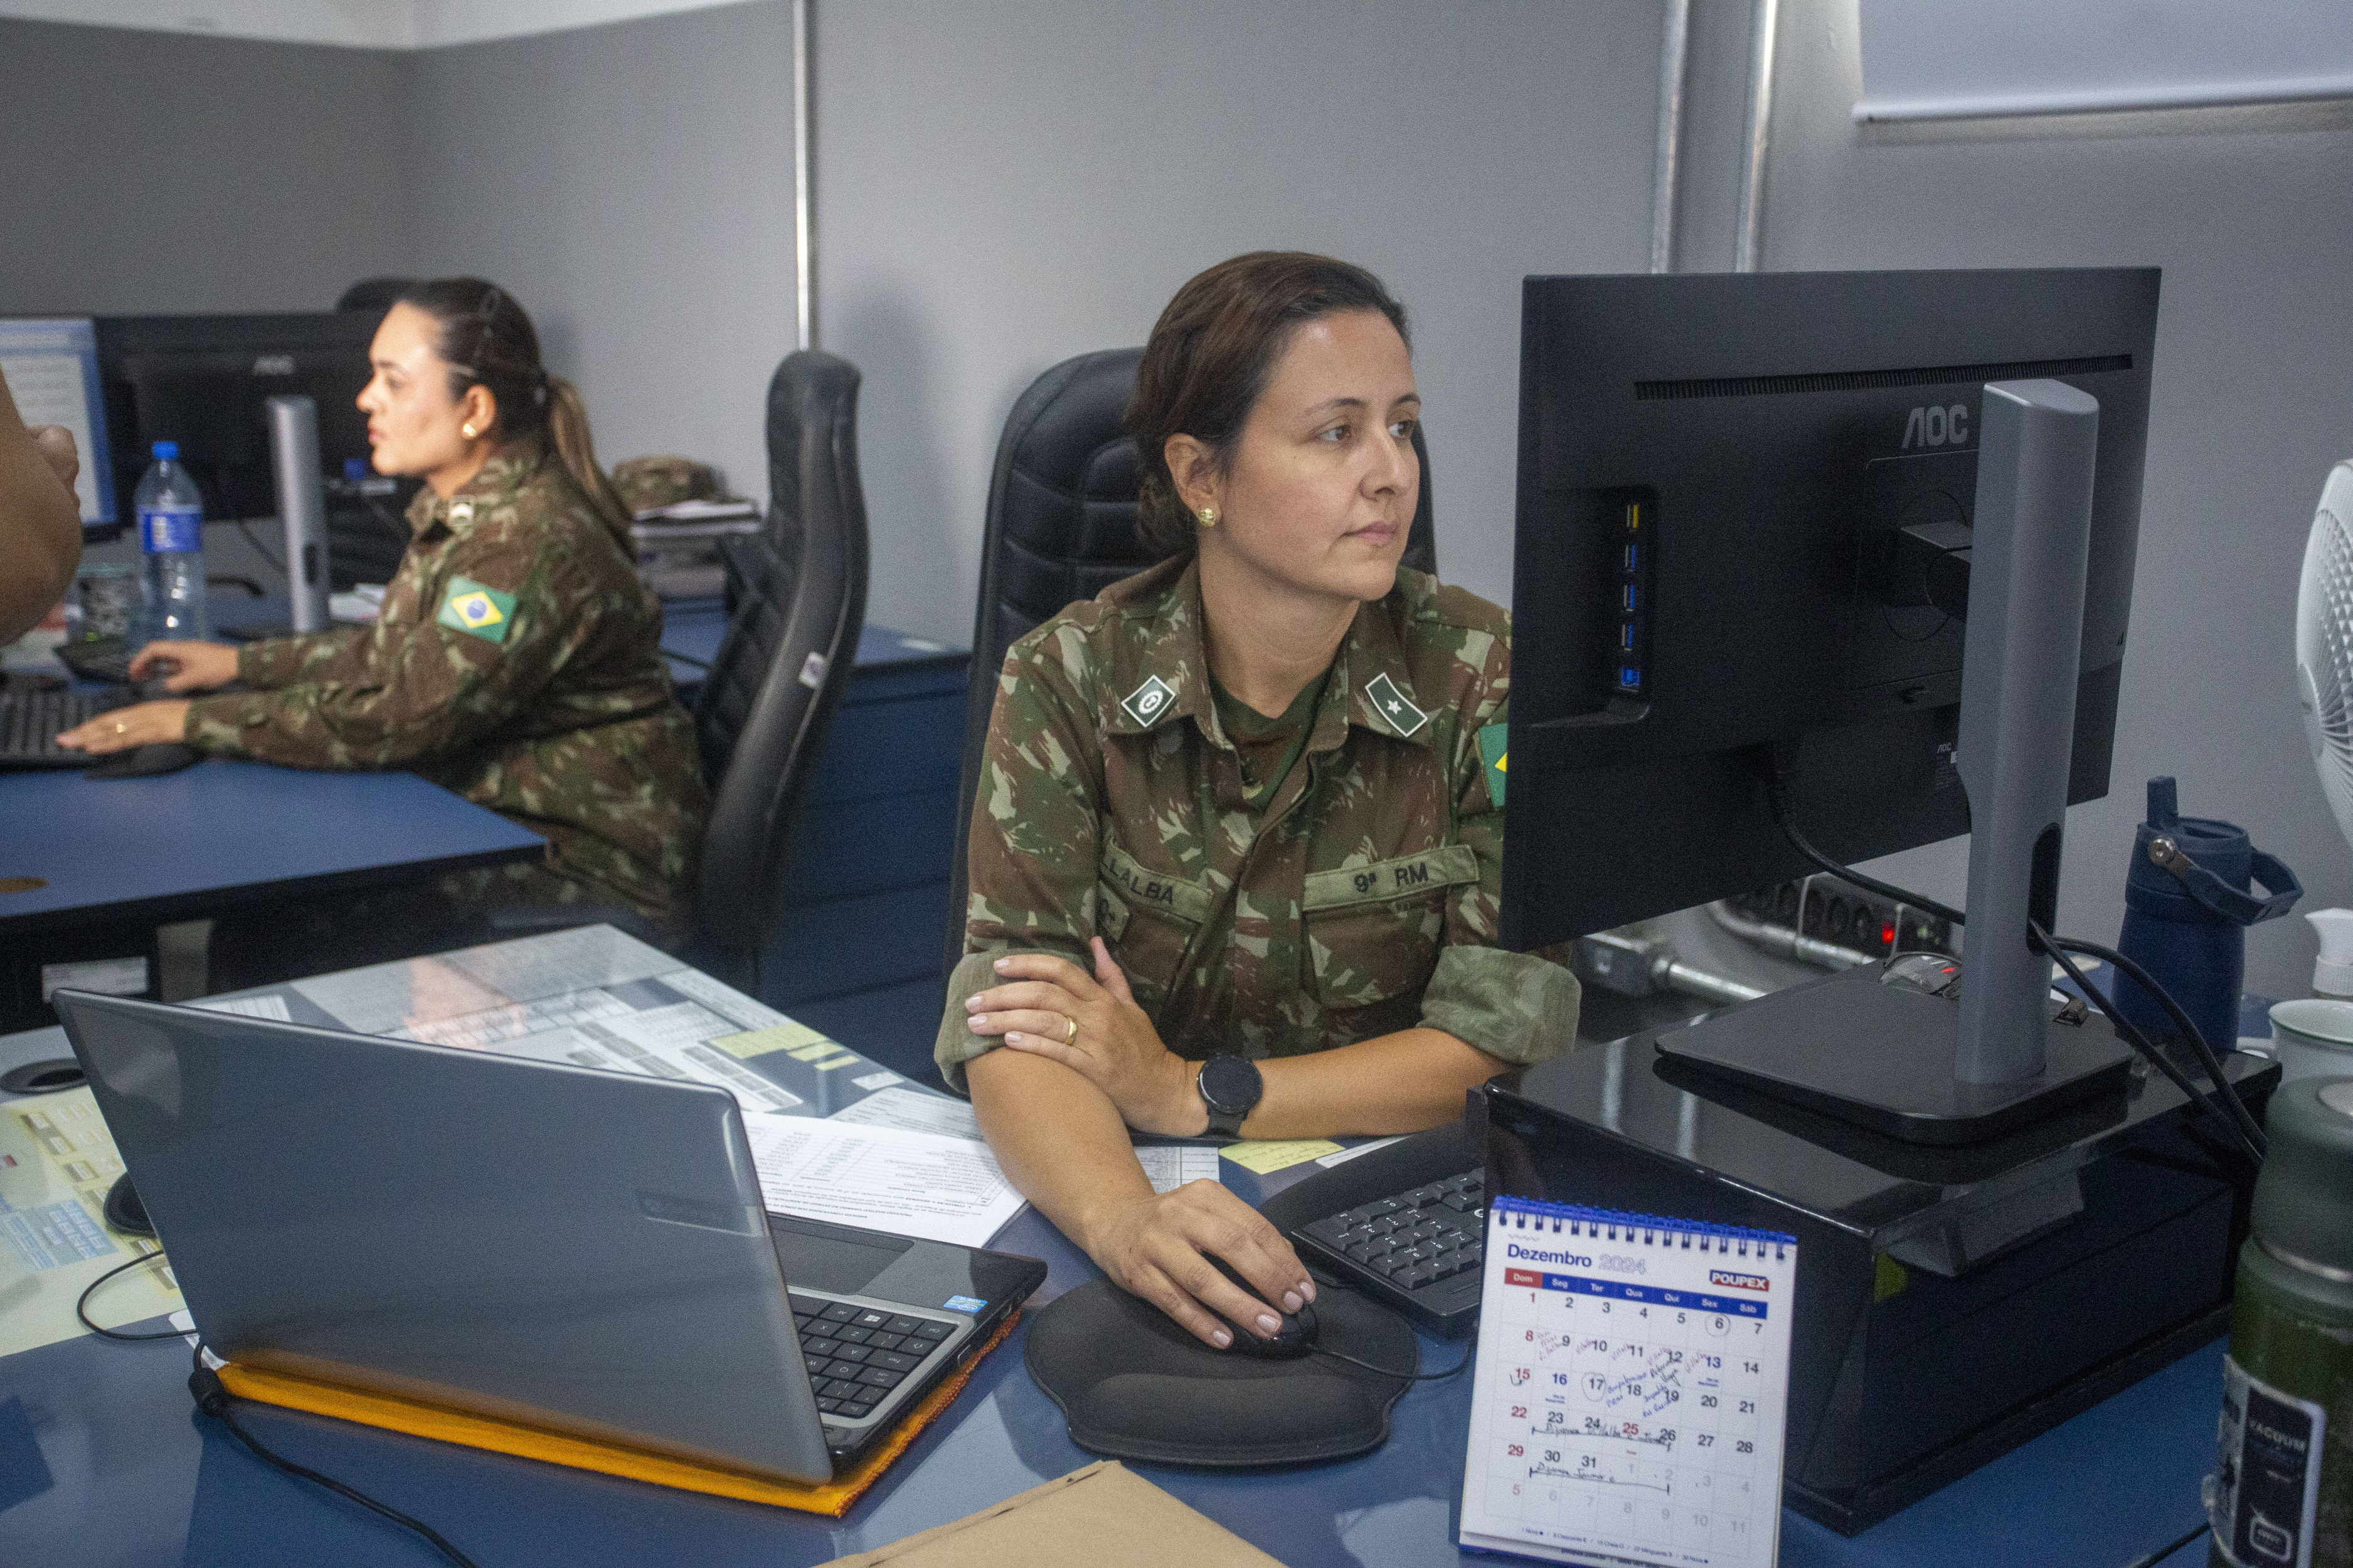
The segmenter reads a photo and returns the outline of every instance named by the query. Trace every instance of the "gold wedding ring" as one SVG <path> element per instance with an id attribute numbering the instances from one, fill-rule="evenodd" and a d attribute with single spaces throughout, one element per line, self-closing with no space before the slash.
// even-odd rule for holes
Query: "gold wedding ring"
<path id="1" fill-rule="evenodd" d="M 1074 1042 L 1078 1031 L 1075 1018 L 1066 1017 L 1066 1045 Z"/>
<path id="2" fill-rule="evenodd" d="M 114 730 L 117 734 L 121 734 L 127 732 L 128 725 L 123 721 L 117 721 L 114 726 Z"/>

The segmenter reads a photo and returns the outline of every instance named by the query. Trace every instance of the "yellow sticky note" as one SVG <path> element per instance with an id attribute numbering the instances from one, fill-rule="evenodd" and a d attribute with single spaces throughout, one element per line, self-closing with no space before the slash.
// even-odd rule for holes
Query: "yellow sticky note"
<path id="1" fill-rule="evenodd" d="M 744 1060 L 779 1050 L 805 1051 L 813 1045 L 824 1047 L 818 1055 L 839 1048 L 828 1037 L 803 1024 L 789 1022 L 756 1030 L 714 1037 L 707 1043 Z"/>
<path id="2" fill-rule="evenodd" d="M 1242 1141 L 1222 1148 L 1222 1156 L 1256 1173 L 1262 1175 L 1341 1151 L 1341 1145 L 1327 1140 L 1272 1140 L 1265 1141 Z"/>

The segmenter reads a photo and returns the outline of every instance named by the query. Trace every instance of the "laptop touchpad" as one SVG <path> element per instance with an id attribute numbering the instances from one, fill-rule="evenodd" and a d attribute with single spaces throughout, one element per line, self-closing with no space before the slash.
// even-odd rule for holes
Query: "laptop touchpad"
<path id="1" fill-rule="evenodd" d="M 786 1285 L 845 1294 L 860 1292 L 913 1245 L 910 1240 L 872 1232 L 831 1226 L 810 1220 L 771 1214 L 767 1222 Z"/>

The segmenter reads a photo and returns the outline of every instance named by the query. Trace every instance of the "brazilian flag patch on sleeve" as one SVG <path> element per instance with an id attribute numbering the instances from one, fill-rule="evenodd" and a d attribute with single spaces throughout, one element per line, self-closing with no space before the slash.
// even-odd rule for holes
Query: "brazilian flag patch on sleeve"
<path id="1" fill-rule="evenodd" d="M 510 630 L 515 604 L 515 598 L 461 575 L 451 577 L 436 620 L 439 625 L 501 645 Z"/>
<path id="2" fill-rule="evenodd" d="M 1498 723 L 1482 727 L 1477 731 L 1476 741 L 1484 769 L 1484 774 L 1493 804 L 1500 809 L 1505 803 L 1508 723 Z"/>

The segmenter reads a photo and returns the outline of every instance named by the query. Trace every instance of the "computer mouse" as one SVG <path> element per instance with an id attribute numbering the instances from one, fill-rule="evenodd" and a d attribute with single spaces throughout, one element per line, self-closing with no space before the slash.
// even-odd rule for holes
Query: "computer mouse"
<path id="1" fill-rule="evenodd" d="M 1314 1346 L 1320 1334 L 1320 1325 L 1313 1303 L 1303 1303 L 1297 1314 L 1281 1315 L 1282 1326 L 1271 1339 L 1262 1339 L 1255 1332 L 1235 1322 L 1231 1353 L 1266 1360 L 1292 1360 L 1306 1356 Z M 1221 1258 L 1209 1253 L 1204 1256 L 1240 1289 L 1256 1300 L 1260 1292 Z"/>
<path id="2" fill-rule="evenodd" d="M 85 778 L 105 780 L 146 777 L 178 772 L 199 761 L 202 754 L 186 745 L 174 742 L 155 742 L 138 746 L 103 758 L 83 772 Z"/>
<path id="3" fill-rule="evenodd" d="M 155 1236 L 154 1228 L 129 1176 L 125 1173 L 110 1188 L 102 1205 L 106 1220 L 114 1228 L 122 1233 L 151 1237 Z"/>

